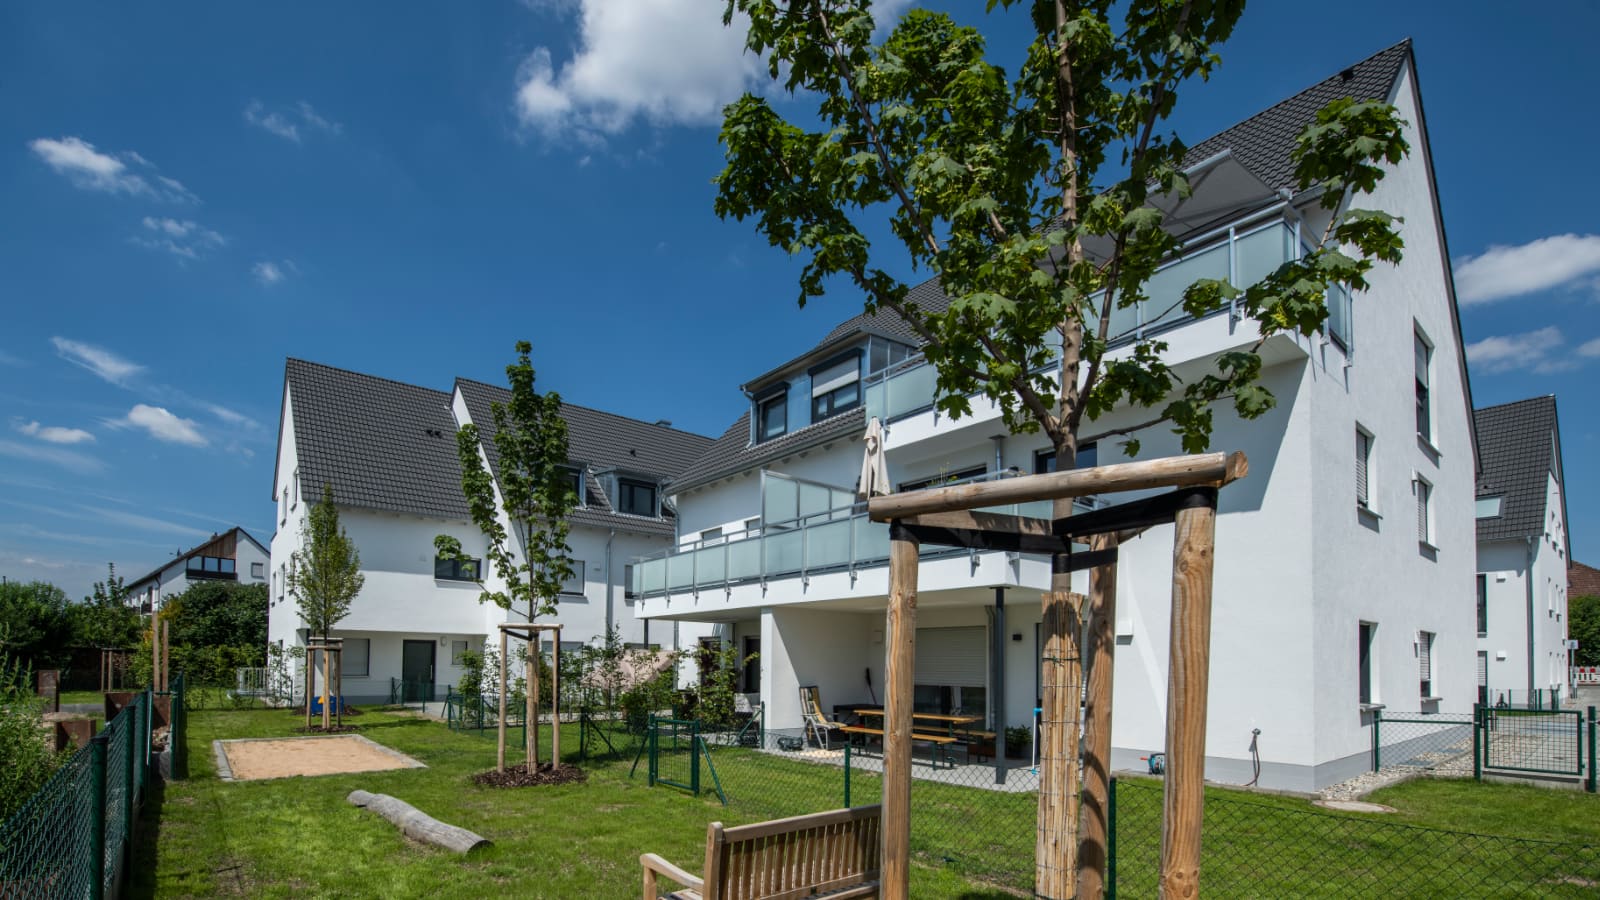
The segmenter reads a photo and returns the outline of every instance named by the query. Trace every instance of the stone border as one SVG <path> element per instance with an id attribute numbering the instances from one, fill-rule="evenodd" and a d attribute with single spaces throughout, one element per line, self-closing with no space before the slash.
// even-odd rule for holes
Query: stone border
<path id="1" fill-rule="evenodd" d="M 219 779 L 226 782 L 238 782 L 274 780 L 299 777 L 323 777 L 307 775 L 287 775 L 274 778 L 236 779 L 228 763 L 225 745 L 239 743 L 328 740 L 337 739 L 353 739 L 364 743 L 369 747 L 393 758 L 401 764 L 400 768 L 428 768 L 425 764 L 399 751 L 376 742 L 361 734 L 340 734 L 250 738 L 244 739 L 218 739 L 213 741 L 213 753 Z M 392 771 L 392 769 L 361 769 L 348 772 L 326 773 L 327 775 L 350 774 L 379 771 Z"/>

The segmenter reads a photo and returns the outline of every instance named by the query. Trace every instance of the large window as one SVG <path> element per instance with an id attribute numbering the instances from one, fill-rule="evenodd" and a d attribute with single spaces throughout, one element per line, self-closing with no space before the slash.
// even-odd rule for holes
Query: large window
<path id="1" fill-rule="evenodd" d="M 186 563 L 186 575 L 192 579 L 204 579 L 233 580 L 237 578 L 235 559 L 209 556 L 195 556 L 189 558 Z"/>
<path id="2" fill-rule="evenodd" d="M 759 442 L 772 439 L 782 435 L 787 432 L 787 395 L 786 390 L 757 401 L 757 419 L 755 440 Z"/>
<path id="3" fill-rule="evenodd" d="M 618 479 L 618 511 L 627 514 L 654 518 L 658 515 L 657 504 L 657 486 L 646 482 L 624 479 Z"/>
<path id="4" fill-rule="evenodd" d="M 455 559 L 436 556 L 434 578 L 442 580 L 469 581 L 477 581 L 481 570 L 481 560 L 469 558 L 465 559 Z"/>
<path id="5" fill-rule="evenodd" d="M 1424 699 L 1435 699 L 1434 688 L 1432 652 L 1435 634 L 1427 631 L 1419 631 L 1417 637 L 1417 654 L 1419 671 L 1420 697 Z"/>
<path id="6" fill-rule="evenodd" d="M 585 561 L 577 559 L 571 559 L 572 577 L 564 581 L 561 587 L 561 593 L 567 595 L 583 595 L 585 591 Z"/>
<path id="7" fill-rule="evenodd" d="M 858 353 L 852 353 L 811 371 L 812 393 L 812 420 L 815 422 L 858 406 L 861 400 L 859 377 L 860 360 Z"/>
<path id="8" fill-rule="evenodd" d="M 1431 359 L 1433 350 L 1432 346 L 1419 330 L 1414 332 L 1416 419 L 1417 434 L 1424 440 L 1432 444 L 1433 438 L 1431 427 Z"/>
<path id="9" fill-rule="evenodd" d="M 342 676 L 355 677 L 368 677 L 370 660 L 370 639 L 362 638 L 344 638 L 340 660 L 340 672 Z"/>
<path id="10" fill-rule="evenodd" d="M 1431 484 L 1419 476 L 1415 482 L 1415 489 L 1417 520 L 1417 534 L 1419 542 L 1431 547 L 1433 543 L 1433 536 L 1431 526 Z"/>
<path id="11" fill-rule="evenodd" d="M 1036 451 L 1034 455 L 1034 474 L 1041 474 L 1057 471 L 1057 462 L 1055 450 L 1051 449 Z M 1078 447 L 1075 468 L 1094 468 L 1097 464 L 1097 444 L 1093 442 Z"/>
<path id="12" fill-rule="evenodd" d="M 1376 624 L 1364 621 L 1359 623 L 1358 635 L 1359 693 L 1359 702 L 1364 705 L 1375 704 L 1374 657 Z"/>
<path id="13" fill-rule="evenodd" d="M 1488 631 L 1487 624 L 1488 620 L 1487 609 L 1487 575 L 1479 573 L 1476 577 L 1476 611 L 1477 633 L 1479 637 L 1486 636 Z"/>
<path id="14" fill-rule="evenodd" d="M 1371 509 L 1370 482 L 1370 462 L 1373 436 L 1358 426 L 1356 430 L 1355 466 L 1356 484 L 1356 497 L 1358 506 L 1363 509 Z"/>
<path id="15" fill-rule="evenodd" d="M 568 486 L 575 496 L 575 506 L 581 507 L 585 505 L 585 495 L 583 470 L 576 468 L 566 469 L 565 475 Z"/>

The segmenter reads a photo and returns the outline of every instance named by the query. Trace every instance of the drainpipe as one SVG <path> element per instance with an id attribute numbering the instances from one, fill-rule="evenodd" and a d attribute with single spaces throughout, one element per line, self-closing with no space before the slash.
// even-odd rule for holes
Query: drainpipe
<path id="1" fill-rule="evenodd" d="M 614 583 L 612 559 L 612 551 L 615 531 L 613 527 L 609 532 L 605 552 L 604 562 L 607 579 L 606 586 L 605 610 L 606 614 L 606 632 L 605 639 L 608 640 L 614 627 Z"/>
<path id="2" fill-rule="evenodd" d="M 993 625 L 993 662 L 992 671 L 993 717 L 992 730 L 995 734 L 994 742 L 995 784 L 1004 784 L 1006 779 L 1004 736 L 1006 724 L 1005 691 L 1005 654 L 1007 635 L 1004 603 L 1005 599 L 1005 587 L 995 587 L 994 592 Z M 997 457 L 999 445 L 997 441 Z"/>
<path id="3" fill-rule="evenodd" d="M 1535 619 L 1534 575 L 1533 568 L 1535 553 L 1535 539 L 1530 536 L 1527 540 L 1527 552 L 1525 570 L 1527 633 L 1527 687 L 1530 703 L 1535 687 L 1535 663 L 1534 659 L 1535 645 L 1534 635 Z"/>

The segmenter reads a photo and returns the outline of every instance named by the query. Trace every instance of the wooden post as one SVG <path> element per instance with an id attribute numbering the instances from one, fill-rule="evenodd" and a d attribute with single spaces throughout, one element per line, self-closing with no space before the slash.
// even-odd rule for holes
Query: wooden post
<path id="1" fill-rule="evenodd" d="M 161 624 L 162 632 L 161 650 L 162 654 L 162 691 L 170 691 L 171 668 L 170 657 L 170 620 L 163 620 Z"/>
<path id="2" fill-rule="evenodd" d="M 891 527 L 889 590 L 886 620 L 885 710 L 882 797 L 882 897 L 886 900 L 905 900 L 908 896 L 911 768 L 918 563 L 918 541 L 893 521 Z"/>
<path id="3" fill-rule="evenodd" d="M 1043 596 L 1042 704 L 1040 718 L 1039 755 L 1040 773 L 1035 888 L 1035 895 L 1053 900 L 1069 900 L 1075 896 L 1077 836 L 1076 825 L 1079 800 L 1079 699 L 1081 695 L 1080 616 L 1084 597 L 1069 590 L 1054 590 Z M 1053 583 L 1071 578 L 1068 572 L 1054 574 Z"/>
<path id="4" fill-rule="evenodd" d="M 561 632 L 559 625 L 553 632 L 553 642 L 552 687 L 551 698 L 553 731 L 552 736 L 552 768 L 559 767 L 561 763 L 560 746 L 560 733 L 561 729 L 560 712 L 560 642 Z"/>
<path id="5" fill-rule="evenodd" d="M 507 734 L 506 723 L 507 701 L 507 633 L 503 627 L 500 631 L 499 658 L 498 724 L 497 771 L 505 772 L 505 765 Z"/>
<path id="6" fill-rule="evenodd" d="M 152 620 L 152 659 L 151 690 L 160 692 L 160 662 L 159 621 Z"/>
<path id="7" fill-rule="evenodd" d="M 1109 841 L 1109 795 L 1116 612 L 1117 566 L 1113 563 L 1091 569 L 1085 657 L 1088 663 L 1085 712 L 1082 804 L 1079 815 L 1077 896 L 1086 900 L 1098 900 L 1106 895 L 1107 864 Z M 1114 549 L 1118 544 L 1115 535 L 1101 535 L 1091 541 L 1092 550 Z"/>
<path id="8" fill-rule="evenodd" d="M 526 632 L 525 651 L 525 766 L 528 772 L 535 772 L 538 767 L 538 709 L 539 683 L 537 666 L 541 652 L 539 648 L 539 631 Z"/>
<path id="9" fill-rule="evenodd" d="M 305 681 L 305 726 L 308 731 L 311 727 L 312 717 L 312 703 L 314 690 L 315 652 L 308 637 L 308 642 L 306 650 Z"/>
<path id="10" fill-rule="evenodd" d="M 1176 515 L 1172 583 L 1165 781 L 1159 891 L 1163 900 L 1198 897 L 1199 892 L 1207 707 L 1215 523 L 1217 494 L 1215 488 L 1198 488 Z"/>
<path id="11" fill-rule="evenodd" d="M 342 641 L 338 649 L 332 654 L 331 666 L 333 674 L 329 694 L 329 703 L 338 703 L 335 721 L 336 725 L 342 726 Z"/>
<path id="12" fill-rule="evenodd" d="M 331 680 L 331 659 L 332 653 L 325 639 L 323 644 L 322 661 L 322 677 L 324 696 L 322 715 L 322 726 L 325 732 L 331 727 L 331 705 L 333 701 L 331 694 L 332 685 Z"/>

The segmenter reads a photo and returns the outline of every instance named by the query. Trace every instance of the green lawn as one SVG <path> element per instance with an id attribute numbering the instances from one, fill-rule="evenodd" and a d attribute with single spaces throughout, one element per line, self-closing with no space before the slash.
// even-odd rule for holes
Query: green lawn
<path id="1" fill-rule="evenodd" d="M 630 780 L 631 752 L 616 761 L 589 764 L 588 784 L 507 790 L 477 788 L 469 776 L 493 765 L 494 738 L 451 733 L 440 723 L 378 710 L 353 719 L 365 735 L 425 762 L 429 769 L 246 783 L 222 783 L 213 774 L 212 739 L 290 734 L 300 721 L 288 712 L 198 711 L 190 717 L 191 780 L 167 786 L 147 807 L 146 824 L 157 836 L 144 841 L 132 895 L 466 896 L 483 891 L 542 897 L 636 896 L 639 852 L 655 851 L 698 872 L 707 821 L 734 824 L 843 806 L 841 769 L 737 748 L 716 748 L 712 757 L 730 806 L 716 802 L 707 770 L 700 799 L 666 787 L 645 787 L 644 767 Z M 1281 897 L 1592 896 L 1600 886 L 1600 851 L 1577 843 L 1595 841 L 1600 799 L 1575 792 L 1464 782 L 1419 781 L 1385 790 L 1372 798 L 1400 810 L 1386 817 L 1316 811 L 1302 798 L 1219 789 L 1208 790 L 1202 880 L 1208 895 Z M 919 781 L 913 786 L 913 897 L 1001 897 L 1032 884 L 1035 795 L 1002 793 Z M 1123 897 L 1153 896 L 1159 855 L 1161 784 L 1141 777 L 1118 782 L 1117 879 Z M 387 823 L 343 802 L 355 787 L 394 795 L 437 817 L 484 834 L 497 846 L 464 859 L 408 841 Z M 851 782 L 853 804 L 876 802 L 882 788 L 876 775 L 857 770 Z M 686 757 L 662 759 L 663 773 L 686 777 Z M 569 760 L 577 753 L 576 727 L 565 727 L 562 746 Z"/>

